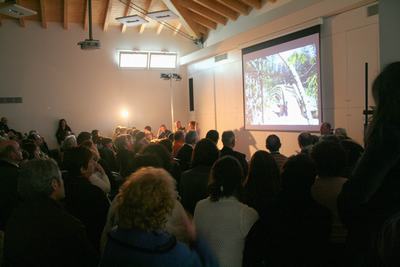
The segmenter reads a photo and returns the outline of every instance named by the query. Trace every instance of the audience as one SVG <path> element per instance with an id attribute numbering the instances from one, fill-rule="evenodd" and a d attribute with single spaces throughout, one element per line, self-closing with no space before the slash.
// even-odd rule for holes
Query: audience
<path id="1" fill-rule="evenodd" d="M 6 117 L 2 117 L 0 120 L 0 132 L 8 133 L 10 129 L 9 129 L 8 125 L 8 121 Z"/>
<path id="2" fill-rule="evenodd" d="M 174 130 L 175 132 L 180 131 L 184 132 L 186 131 L 185 127 L 182 126 L 181 121 L 177 120 L 179 121 L 175 121 L 175 128 Z"/>
<path id="3" fill-rule="evenodd" d="M 400 102 L 400 62 L 395 62 L 385 67 L 375 80 L 372 87 L 372 92 L 376 106 L 366 139 L 366 149 L 354 170 L 349 180 L 344 184 L 338 200 L 338 207 L 342 218 L 348 229 L 348 234 L 346 246 L 349 266 L 364 266 L 368 263 L 373 252 L 373 244 L 384 222 L 390 217 L 400 211 L 400 182 L 399 178 L 400 172 L 400 111 L 398 107 Z"/>
<path id="4" fill-rule="evenodd" d="M 167 138 L 173 133 L 169 130 L 168 130 L 165 124 L 162 124 L 159 129 L 158 131 L 157 138 L 160 139 Z"/>
<path id="5" fill-rule="evenodd" d="M 214 142 L 215 145 L 218 145 L 219 138 L 219 134 L 218 131 L 214 130 L 209 130 L 207 133 L 205 138 L 209 139 L 213 142 Z"/>
<path id="6" fill-rule="evenodd" d="M 271 154 L 265 151 L 260 150 L 253 154 L 250 163 L 249 173 L 244 183 L 244 203 L 253 208 L 261 215 L 271 204 L 280 191 L 281 187 L 279 168 Z"/>
<path id="7" fill-rule="evenodd" d="M 333 132 L 331 124 L 327 122 L 325 122 L 321 124 L 320 128 L 320 132 L 321 136 L 328 135 L 334 134 L 333 133 Z"/>
<path id="8" fill-rule="evenodd" d="M 185 142 L 183 146 L 179 149 L 177 154 L 176 157 L 179 161 L 180 166 L 182 171 L 188 170 L 190 168 L 192 157 L 193 148 L 196 143 L 198 140 L 198 135 L 196 131 L 191 130 L 186 133 L 185 138 Z"/>
<path id="9" fill-rule="evenodd" d="M 264 266 L 301 266 L 305 267 L 320 266 L 327 266 L 325 260 L 325 255 L 329 240 L 331 225 L 330 214 L 329 210 L 316 202 L 311 195 L 311 187 L 315 181 L 316 173 L 315 165 L 307 155 L 300 154 L 298 155 L 289 157 L 284 167 L 282 175 L 282 190 L 277 197 L 274 203 L 253 227 L 247 236 L 243 264 L 244 267 Z"/>
<path id="10" fill-rule="evenodd" d="M 128 176 L 130 173 L 130 169 L 133 163 L 132 161 L 133 161 L 135 153 L 129 149 L 131 145 L 127 134 L 120 134 L 115 140 L 116 155 L 115 158 L 118 172 L 124 177 Z"/>
<path id="11" fill-rule="evenodd" d="M 240 193 L 243 179 L 243 171 L 237 159 L 231 156 L 226 156 L 219 159 L 212 167 L 210 178 L 210 196 L 206 199 L 199 201 L 196 206 L 194 214 L 194 221 L 198 232 L 200 236 L 204 237 L 216 255 L 220 266 L 223 267 L 238 267 L 242 266 L 242 255 L 244 247 L 245 239 L 251 227 L 258 220 L 258 215 L 255 210 L 240 202 L 237 197 Z"/>
<path id="12" fill-rule="evenodd" d="M 283 168 L 283 166 L 285 163 L 287 159 L 287 157 L 281 154 L 279 151 L 281 147 L 281 143 L 280 138 L 276 135 L 272 134 L 274 135 L 269 135 L 266 139 L 266 148 L 270 151 L 271 155 L 275 160 L 281 172 L 282 172 Z"/>
<path id="13" fill-rule="evenodd" d="M 196 204 L 199 201 L 206 198 L 208 195 L 208 180 L 212 166 L 219 156 L 219 152 L 215 144 L 211 140 L 207 139 L 201 139 L 196 145 L 193 152 L 192 168 L 182 173 L 181 179 L 179 187 L 179 192 L 181 196 L 181 200 L 182 204 L 186 211 L 193 215 Z"/>
<path id="14" fill-rule="evenodd" d="M 180 242 L 172 235 L 164 230 L 167 221 L 167 217 L 172 213 L 177 195 L 175 189 L 174 181 L 170 175 L 163 169 L 145 168 L 134 173 L 123 186 L 120 193 L 117 198 L 118 227 L 110 232 L 108 241 L 101 260 L 100 266 L 145 266 L 149 267 L 163 266 L 167 267 L 184 266 L 216 266 L 210 252 L 204 243 L 197 239 L 192 225 L 187 218 L 186 225 L 186 230 L 190 239 L 192 249 Z"/>
<path id="15" fill-rule="evenodd" d="M 58 128 L 56 134 L 57 141 L 60 146 L 61 146 L 65 138 L 71 134 L 72 132 L 71 128 L 68 125 L 65 119 L 60 119 L 58 124 Z"/>
<path id="16" fill-rule="evenodd" d="M 0 141 L 0 231 L 4 231 L 6 223 L 14 208 L 17 206 L 18 202 L 17 186 L 18 180 L 19 163 L 23 160 L 22 152 L 19 145 L 16 141 L 10 140 L 12 141 Z"/>
<path id="17" fill-rule="evenodd" d="M 185 142 L 185 133 L 183 131 L 179 130 L 180 131 L 176 131 L 173 135 L 174 140 L 173 141 L 173 145 L 172 154 L 174 158 L 176 157 L 179 150 L 184 144 Z"/>
<path id="18" fill-rule="evenodd" d="M 232 156 L 238 160 L 242 167 L 243 171 L 244 177 L 246 177 L 248 172 L 248 164 L 246 159 L 246 155 L 237 151 L 232 150 L 235 146 L 236 141 L 235 139 L 235 135 L 233 131 L 224 131 L 222 135 L 222 139 L 223 147 L 220 152 L 220 157 L 228 156 L 226 155 Z"/>
<path id="19" fill-rule="evenodd" d="M 92 152 L 85 147 L 72 148 L 65 161 L 65 166 L 68 172 L 68 174 L 65 180 L 65 194 L 66 192 L 65 205 L 66 209 L 74 216 L 78 218 L 85 225 L 88 236 L 89 239 L 97 250 L 99 249 L 101 234 L 105 224 L 108 209 L 110 205 L 105 193 L 98 187 L 90 183 L 89 179 L 96 170 L 96 162 L 94 161 Z"/>
<path id="20" fill-rule="evenodd" d="M 154 135 L 153 135 L 151 126 L 146 126 L 145 125 L 144 130 L 145 137 L 149 142 L 154 139 Z"/>
<path id="21" fill-rule="evenodd" d="M 309 155 L 310 152 L 314 143 L 314 139 L 312 135 L 308 132 L 303 132 L 299 134 L 298 139 L 298 144 L 301 150 L 300 153 Z"/>
<path id="22" fill-rule="evenodd" d="M 23 164 L 20 176 L 18 182 L 18 191 L 23 201 L 12 215 L 6 228 L 4 250 L 5 266 L 96 266 L 98 262 L 98 254 L 88 240 L 85 231 L 85 227 L 79 220 L 72 216 L 64 210 L 59 202 L 65 197 L 64 186 L 61 175 L 56 163 L 52 160 L 38 160 L 36 159 Z"/>

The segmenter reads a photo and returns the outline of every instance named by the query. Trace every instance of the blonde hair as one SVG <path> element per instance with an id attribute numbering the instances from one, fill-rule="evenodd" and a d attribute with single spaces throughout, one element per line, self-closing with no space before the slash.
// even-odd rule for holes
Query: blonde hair
<path id="1" fill-rule="evenodd" d="M 175 188 L 175 182 L 168 172 L 163 169 L 147 167 L 139 170 L 132 174 L 123 185 L 117 197 L 117 209 L 118 223 L 119 227 L 126 229 L 137 228 L 147 231 L 159 230 L 164 228 L 167 221 L 167 216 L 170 215 L 174 207 L 177 196 Z"/>

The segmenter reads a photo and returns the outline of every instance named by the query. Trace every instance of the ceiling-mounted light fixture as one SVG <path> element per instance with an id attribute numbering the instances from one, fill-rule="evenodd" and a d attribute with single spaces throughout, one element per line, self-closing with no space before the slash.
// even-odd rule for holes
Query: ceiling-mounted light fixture
<path id="1" fill-rule="evenodd" d="M 148 21 L 141 17 L 137 15 L 130 15 L 132 16 L 128 16 L 120 17 L 116 18 L 116 20 L 123 24 L 125 24 L 127 27 L 136 26 L 143 24 L 148 23 Z"/>
<path id="2" fill-rule="evenodd" d="M 89 39 L 85 39 L 85 40 L 78 43 L 82 50 L 88 50 L 99 49 L 100 47 L 100 42 L 99 40 L 95 40 L 93 39 L 92 30 L 92 9 L 91 0 L 89 0 L 87 1 L 88 7 L 88 12 L 89 22 L 88 20 L 89 26 Z"/>
<path id="3" fill-rule="evenodd" d="M 17 5 L 15 0 L 11 1 L 0 1 L 0 14 L 1 14 L 16 18 L 20 18 L 28 16 L 36 15 L 37 13 L 36 11 L 26 8 L 20 5 Z"/>
<path id="4" fill-rule="evenodd" d="M 157 21 L 164 21 L 173 19 L 177 19 L 178 17 L 176 14 L 169 10 L 164 10 L 162 11 L 157 11 L 148 13 L 147 16 Z"/>

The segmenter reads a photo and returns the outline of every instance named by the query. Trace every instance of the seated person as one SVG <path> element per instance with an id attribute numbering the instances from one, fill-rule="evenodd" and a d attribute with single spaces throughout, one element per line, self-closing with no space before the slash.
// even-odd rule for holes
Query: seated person
<path id="1" fill-rule="evenodd" d="M 160 139 L 167 138 L 173 133 L 169 130 L 168 130 L 165 124 L 162 124 L 159 129 L 158 131 L 157 138 Z"/>
<path id="2" fill-rule="evenodd" d="M 279 150 L 281 147 L 281 143 L 280 138 L 276 135 L 269 135 L 266 140 L 266 147 L 270 152 L 272 156 L 275 160 L 281 172 L 282 172 L 283 168 L 283 166 L 285 163 L 287 159 L 287 157 L 279 152 Z"/>

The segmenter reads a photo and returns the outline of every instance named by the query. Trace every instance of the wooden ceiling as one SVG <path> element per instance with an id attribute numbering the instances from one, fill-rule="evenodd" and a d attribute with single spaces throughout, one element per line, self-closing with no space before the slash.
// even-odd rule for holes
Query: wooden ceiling
<path id="1" fill-rule="evenodd" d="M 92 0 L 92 19 L 93 25 L 100 25 L 105 32 L 111 27 L 119 27 L 123 34 L 127 28 L 114 18 L 137 14 L 146 18 L 146 13 L 165 10 L 169 9 L 178 15 L 178 19 L 169 20 L 165 23 L 159 23 L 150 19 L 150 23 L 139 26 L 133 27 L 137 32 L 142 33 L 146 30 L 160 34 L 162 30 L 168 28 L 174 32 L 174 34 L 181 33 L 192 36 L 194 38 L 206 38 L 209 32 L 216 29 L 220 25 L 226 25 L 229 20 L 235 21 L 240 16 L 245 16 L 249 14 L 252 9 L 259 9 L 268 2 L 273 3 L 277 0 Z M 40 23 L 43 28 L 47 28 L 49 22 L 58 22 L 62 24 L 64 29 L 68 30 L 70 23 L 76 23 L 81 24 L 85 31 L 88 27 L 88 19 L 87 0 L 17 0 L 17 4 L 30 9 L 37 11 L 37 15 L 32 16 L 19 19 L 15 19 L 0 14 L 0 27 L 2 19 L 11 19 L 23 27 L 30 23 Z"/>

